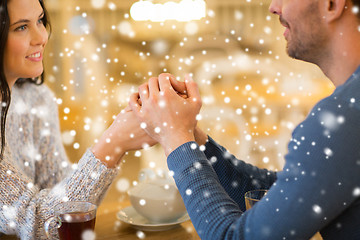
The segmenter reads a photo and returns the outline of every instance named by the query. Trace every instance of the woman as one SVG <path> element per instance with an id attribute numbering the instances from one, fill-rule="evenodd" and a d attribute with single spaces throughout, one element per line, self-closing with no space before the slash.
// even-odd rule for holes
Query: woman
<path id="1" fill-rule="evenodd" d="M 42 61 L 44 48 L 48 39 L 48 15 L 42 0 L 5 0 L 0 3 L 0 33 L 0 63 L 1 70 L 0 75 L 2 107 L 1 122 L 0 197 L 0 233 L 16 235 L 23 239 L 45 239 L 43 227 L 44 221 L 53 214 L 53 206 L 62 201 L 75 200 L 88 201 L 99 204 L 109 186 L 117 173 L 118 164 L 126 151 L 138 149 L 145 143 L 151 145 L 155 143 L 140 127 L 132 112 L 122 111 L 113 123 L 92 148 L 87 150 L 78 163 L 76 168 L 71 168 L 62 144 L 59 128 L 57 107 L 52 92 L 42 82 L 43 65 Z M 137 137 L 131 138 L 131 133 Z"/>

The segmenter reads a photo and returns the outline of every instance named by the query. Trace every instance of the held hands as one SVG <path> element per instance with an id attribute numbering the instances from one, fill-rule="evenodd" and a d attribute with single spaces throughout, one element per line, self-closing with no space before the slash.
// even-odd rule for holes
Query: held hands
<path id="1" fill-rule="evenodd" d="M 159 142 L 164 148 L 167 155 L 178 146 L 188 141 L 194 140 L 194 131 L 196 140 L 199 144 L 204 144 L 207 137 L 196 125 L 196 117 L 200 110 L 201 104 L 201 100 L 197 85 L 187 76 L 185 83 L 178 81 L 170 74 L 162 74 L 157 78 L 151 78 L 148 83 L 144 84 L 139 87 L 139 93 L 133 94 L 130 100 L 130 105 L 119 113 L 113 123 L 104 133 L 92 149 L 94 155 L 109 167 L 116 167 L 123 155 L 128 151 L 140 149 L 146 146 L 152 146 Z"/>
<path id="2" fill-rule="evenodd" d="M 158 78 L 154 77 L 149 79 L 148 83 L 144 84 L 139 87 L 139 92 L 132 95 L 130 99 L 129 105 L 141 124 L 141 126 L 149 136 L 162 145 L 167 156 L 176 148 L 186 142 L 195 140 L 194 136 L 194 132 L 197 122 L 196 118 L 200 110 L 202 104 L 198 87 L 196 83 L 189 77 L 185 78 L 185 83 L 178 82 L 171 74 L 160 74 Z"/>

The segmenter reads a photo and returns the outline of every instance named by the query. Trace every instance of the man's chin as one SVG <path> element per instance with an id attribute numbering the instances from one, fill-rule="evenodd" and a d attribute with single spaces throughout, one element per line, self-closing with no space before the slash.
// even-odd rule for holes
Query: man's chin
<path id="1" fill-rule="evenodd" d="M 303 60 L 299 57 L 299 55 L 296 50 L 295 50 L 289 46 L 289 42 L 286 47 L 287 55 L 291 58 L 299 60 Z"/>
<path id="2" fill-rule="evenodd" d="M 296 59 L 296 55 L 292 50 L 292 48 L 291 50 L 287 44 L 286 50 L 287 54 L 290 58 L 292 58 Z"/>

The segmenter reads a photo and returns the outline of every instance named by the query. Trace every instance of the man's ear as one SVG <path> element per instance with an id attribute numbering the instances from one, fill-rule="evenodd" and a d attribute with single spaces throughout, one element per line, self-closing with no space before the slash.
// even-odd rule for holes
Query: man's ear
<path id="1" fill-rule="evenodd" d="M 343 14 L 346 9 L 346 0 L 324 0 L 324 6 L 323 4 L 324 10 L 324 18 L 325 18 L 327 22 L 331 22 L 340 18 Z"/>

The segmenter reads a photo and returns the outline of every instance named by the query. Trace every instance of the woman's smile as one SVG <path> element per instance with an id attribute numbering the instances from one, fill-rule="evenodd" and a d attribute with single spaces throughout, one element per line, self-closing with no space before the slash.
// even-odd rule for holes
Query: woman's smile
<path id="1" fill-rule="evenodd" d="M 42 61 L 43 57 L 41 52 L 36 52 L 28 56 L 26 56 L 26 60 L 27 59 L 31 61 L 37 62 Z"/>

